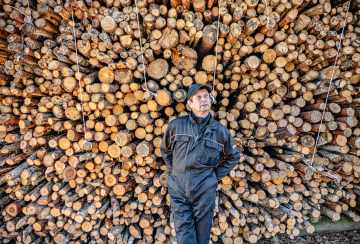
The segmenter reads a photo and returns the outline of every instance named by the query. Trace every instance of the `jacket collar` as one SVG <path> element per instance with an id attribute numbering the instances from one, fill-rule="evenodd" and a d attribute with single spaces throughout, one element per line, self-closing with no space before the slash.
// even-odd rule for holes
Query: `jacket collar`
<path id="1" fill-rule="evenodd" d="M 211 127 L 215 126 L 215 123 L 214 122 L 216 121 L 211 114 L 212 113 L 208 113 L 210 114 L 210 119 L 209 117 L 208 125 L 206 126 Z M 188 116 L 190 120 L 193 125 L 196 125 L 197 123 L 193 117 L 191 116 L 192 110 L 188 115 Z"/>

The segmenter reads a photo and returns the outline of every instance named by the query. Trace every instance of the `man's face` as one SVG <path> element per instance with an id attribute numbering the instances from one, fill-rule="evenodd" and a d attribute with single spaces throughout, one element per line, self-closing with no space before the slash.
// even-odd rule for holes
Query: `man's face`
<path id="1" fill-rule="evenodd" d="M 191 97 L 192 99 L 192 101 L 190 101 L 191 99 L 188 100 L 188 103 L 192 110 L 196 112 L 205 112 L 210 110 L 211 106 L 211 101 L 209 92 L 205 89 L 200 89 Z"/>

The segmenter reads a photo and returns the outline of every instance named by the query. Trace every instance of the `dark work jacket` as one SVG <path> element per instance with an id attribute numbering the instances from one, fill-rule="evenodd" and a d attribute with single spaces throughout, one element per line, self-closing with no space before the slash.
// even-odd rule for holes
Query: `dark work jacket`
<path id="1" fill-rule="evenodd" d="M 161 146 L 161 152 L 167 166 L 172 171 L 184 174 L 186 170 L 193 169 L 206 171 L 210 170 L 215 172 L 216 180 L 220 180 L 229 173 L 234 166 L 240 161 L 240 154 L 234 141 L 228 129 L 218 122 L 210 115 L 208 123 L 199 134 L 197 130 L 196 123 L 197 122 L 190 115 L 178 118 L 170 122 L 164 135 Z"/>

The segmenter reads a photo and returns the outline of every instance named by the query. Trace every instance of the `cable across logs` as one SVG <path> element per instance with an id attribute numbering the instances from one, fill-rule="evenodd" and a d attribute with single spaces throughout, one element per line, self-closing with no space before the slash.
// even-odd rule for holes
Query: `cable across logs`
<path id="1" fill-rule="evenodd" d="M 334 69 L 333 67 L 331 78 L 328 87 L 327 95 L 325 101 L 325 105 L 322 113 L 322 117 L 320 122 L 320 126 L 318 131 L 315 144 L 315 148 L 313 154 L 311 162 L 311 165 L 312 167 L 313 163 L 316 151 L 319 138 L 321 130 L 321 127 L 324 120 L 325 110 L 327 106 L 329 97 L 330 90 L 332 86 L 332 83 L 334 78 L 335 70 L 339 54 L 339 52 L 341 47 L 341 43 L 343 39 L 345 27 L 350 7 L 351 0 L 349 2 L 349 4 L 346 13 L 344 22 L 341 33 L 339 42 L 337 46 L 337 53 L 334 64 Z"/>
<path id="2" fill-rule="evenodd" d="M 25 0 L 2 0 L 0 7 L 0 145 L 0 238 L 3 243 L 106 243 L 177 243 L 166 183 L 170 173 L 162 159 L 159 147 L 168 124 L 175 118 L 188 115 L 190 110 L 186 103 L 187 91 L 192 84 L 209 84 L 215 88 L 212 94 L 218 103 L 212 105 L 211 114 L 224 126 L 228 128 L 243 156 L 238 164 L 219 184 L 219 207 L 215 210 L 210 243 L 240 244 L 246 241 L 253 243 L 283 232 L 293 238 L 301 232 L 312 233 L 320 219 L 359 221 L 360 181 L 360 130 L 358 121 L 360 114 L 360 40 L 360 1 L 286 0 L 227 0 L 215 1 L 193 0 L 103 0 L 99 1 Z"/>

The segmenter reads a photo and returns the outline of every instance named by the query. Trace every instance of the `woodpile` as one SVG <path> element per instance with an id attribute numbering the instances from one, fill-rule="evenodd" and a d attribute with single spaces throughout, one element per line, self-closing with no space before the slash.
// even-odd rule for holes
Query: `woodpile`
<path id="1" fill-rule="evenodd" d="M 343 216 L 360 221 L 360 158 L 360 127 L 358 121 L 360 110 L 360 1 L 322 0 L 193 0 L 141 0 L 135 1 L 127 0 L 75 1 L 53 0 L 0 0 L 0 183 L 0 238 L 2 243 L 54 243 L 58 244 L 101 243 L 177 243 L 166 183 L 169 173 L 161 157 L 160 144 L 168 123 L 176 118 L 190 114 L 186 99 L 187 89 L 194 83 L 214 85 L 217 103 L 212 106 L 211 114 L 229 129 L 243 155 L 238 165 L 221 181 L 211 234 L 211 243 L 241 244 L 246 241 L 254 243 L 263 238 L 271 238 L 279 232 L 295 237 L 302 230 L 314 233 L 314 224 L 324 217 L 337 221 Z"/>

